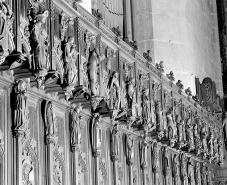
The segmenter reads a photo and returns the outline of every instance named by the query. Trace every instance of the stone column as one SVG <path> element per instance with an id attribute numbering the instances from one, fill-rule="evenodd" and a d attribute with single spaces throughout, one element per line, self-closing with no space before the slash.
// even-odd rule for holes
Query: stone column
<path id="1" fill-rule="evenodd" d="M 78 155 L 80 150 L 79 147 L 71 147 L 72 153 L 72 181 L 73 185 L 78 185 Z"/>
<path id="2" fill-rule="evenodd" d="M 132 41 L 132 24 L 131 17 L 132 19 L 131 8 L 131 0 L 125 0 L 123 1 L 124 13 L 124 30 L 123 28 L 124 32 L 124 41 L 127 42 Z"/>

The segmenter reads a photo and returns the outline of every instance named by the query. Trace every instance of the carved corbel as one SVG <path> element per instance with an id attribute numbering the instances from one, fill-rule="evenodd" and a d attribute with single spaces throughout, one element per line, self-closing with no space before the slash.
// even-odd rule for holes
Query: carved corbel
<path id="1" fill-rule="evenodd" d="M 25 133 L 28 128 L 29 119 L 28 114 L 27 99 L 27 95 L 26 95 L 28 87 L 29 87 L 29 80 L 26 81 L 21 79 L 17 81 L 14 87 L 15 102 L 14 107 L 13 116 L 14 114 L 13 128 L 13 132 L 16 137 L 20 136 L 24 136 Z"/>

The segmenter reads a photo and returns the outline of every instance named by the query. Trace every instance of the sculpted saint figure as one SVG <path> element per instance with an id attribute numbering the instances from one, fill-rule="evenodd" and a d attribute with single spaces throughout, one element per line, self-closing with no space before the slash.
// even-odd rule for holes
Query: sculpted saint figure
<path id="1" fill-rule="evenodd" d="M 193 131 L 193 127 L 192 120 L 189 118 L 186 122 L 186 134 L 188 146 L 188 152 L 192 151 L 193 149 L 194 151 L 194 142 Z"/>
<path id="2" fill-rule="evenodd" d="M 186 161 L 186 157 L 184 153 L 181 154 L 181 160 L 180 167 L 181 171 L 180 169 L 181 174 L 181 178 L 183 182 L 183 185 L 187 184 L 186 183 L 187 174 Z"/>
<path id="3" fill-rule="evenodd" d="M 217 162 L 218 158 L 218 148 L 217 137 L 214 137 L 213 144 L 214 148 L 213 152 L 214 150 L 214 157 L 213 157 L 215 162 Z"/>
<path id="4" fill-rule="evenodd" d="M 71 129 L 70 128 L 71 132 L 71 146 L 78 146 L 81 142 L 81 134 L 80 121 L 82 117 L 80 115 L 81 110 L 82 112 L 82 108 L 81 104 L 75 105 L 76 104 L 72 104 L 71 114 L 72 118 Z"/>
<path id="5" fill-rule="evenodd" d="M 201 145 L 200 133 L 199 135 L 198 131 L 198 126 L 196 122 L 194 125 L 193 131 L 194 129 L 194 136 L 195 150 L 195 151 L 198 156 L 201 152 L 202 143 Z"/>
<path id="6" fill-rule="evenodd" d="M 100 57 L 99 52 L 100 51 L 96 48 L 96 44 L 95 39 L 94 37 L 91 44 L 91 48 L 88 60 L 88 74 L 90 82 L 91 95 L 94 96 L 98 95 L 97 94 L 96 90 L 97 80 L 98 65 Z"/>
<path id="7" fill-rule="evenodd" d="M 46 56 L 44 56 L 46 52 L 46 50 L 45 45 L 49 45 L 46 43 L 49 41 L 44 40 L 44 38 L 42 34 L 44 33 L 42 26 L 45 22 L 48 16 L 49 12 L 47 10 L 44 12 L 36 15 L 32 25 L 31 33 L 30 35 L 31 41 L 31 45 L 33 57 L 32 64 L 31 68 L 35 71 L 38 70 L 47 70 L 49 67 L 49 61 L 48 61 Z"/>
<path id="8" fill-rule="evenodd" d="M 195 174 L 195 184 L 198 185 L 200 184 L 199 180 L 200 182 L 200 166 L 199 162 L 196 162 L 195 165 L 195 172 L 194 170 Z"/>
<path id="9" fill-rule="evenodd" d="M 207 131 L 205 122 L 204 121 L 201 131 L 201 136 L 202 142 L 203 156 L 206 157 L 208 151 L 207 150 Z"/>
<path id="10" fill-rule="evenodd" d="M 55 119 L 56 121 L 55 115 L 54 106 L 52 102 L 50 101 L 48 102 L 47 102 L 45 110 L 45 115 L 46 113 L 45 117 L 46 121 L 45 120 L 46 132 L 46 136 L 54 136 L 56 135 L 56 131 L 57 131 L 55 127 Z"/>
<path id="11" fill-rule="evenodd" d="M 159 151 L 159 150 L 157 142 L 155 142 L 153 146 L 153 156 L 152 165 L 154 173 L 154 183 L 155 185 L 159 185 L 160 184 L 159 169 L 159 162 L 158 158 L 159 154 L 158 155 Z"/>
<path id="12" fill-rule="evenodd" d="M 112 157 L 114 160 L 118 159 L 119 149 L 119 131 L 118 124 L 116 123 L 113 128 L 112 130 L 111 141 Z"/>
<path id="13" fill-rule="evenodd" d="M 133 161 L 134 154 L 133 149 L 134 143 L 133 139 L 131 135 L 127 135 L 126 140 L 126 149 L 127 161 L 129 165 L 132 165 Z"/>
<path id="14" fill-rule="evenodd" d="M 101 149 L 102 137 L 102 131 L 100 126 L 102 119 L 98 114 L 95 114 L 92 119 L 92 142 L 93 152 L 98 152 L 96 151 Z"/>
<path id="15" fill-rule="evenodd" d="M 146 124 L 149 124 L 150 122 L 150 113 L 151 115 L 150 108 L 149 93 L 149 89 L 145 89 L 147 88 L 143 89 L 142 94 L 142 116 L 145 121 Z"/>
<path id="16" fill-rule="evenodd" d="M 202 163 L 201 170 L 201 185 L 206 185 L 207 183 L 207 181 L 206 176 L 207 178 L 206 173 L 206 167 L 205 163 Z"/>
<path id="17" fill-rule="evenodd" d="M 169 156 L 169 152 L 167 147 L 164 147 L 163 156 L 163 171 L 165 176 L 168 176 L 170 171 Z"/>
<path id="18" fill-rule="evenodd" d="M 179 115 L 176 115 L 176 120 L 177 128 L 178 142 L 178 147 L 181 148 L 182 148 L 184 144 L 183 135 L 183 120 L 182 122 Z"/>
<path id="19" fill-rule="evenodd" d="M 173 114 L 172 110 L 171 110 L 167 112 L 167 124 L 169 135 L 169 139 L 175 139 L 177 135 L 176 131 L 177 132 L 176 126 L 173 120 Z"/>
<path id="20" fill-rule="evenodd" d="M 213 141 L 214 135 L 213 137 L 213 132 L 211 129 L 210 134 L 210 136 L 208 140 L 209 155 L 209 157 L 210 163 L 213 158 L 214 151 L 212 150 L 214 150 L 213 145 Z"/>
<path id="21" fill-rule="evenodd" d="M 155 105 L 156 120 L 156 127 L 157 131 L 161 132 L 160 131 L 162 130 L 161 125 L 162 127 L 161 123 L 162 125 L 162 113 L 161 106 L 159 101 L 157 101 Z"/>
<path id="22" fill-rule="evenodd" d="M 188 165 L 187 172 L 188 170 L 188 179 L 190 184 L 193 184 L 194 175 L 193 166 L 192 162 L 189 160 Z"/>
<path id="23" fill-rule="evenodd" d="M 15 88 L 16 99 L 15 103 L 14 116 L 14 129 L 17 130 L 25 130 L 27 126 L 28 119 L 27 104 L 27 99 L 26 95 L 27 89 L 27 85 L 25 81 L 23 80 L 19 80 Z"/>
<path id="24" fill-rule="evenodd" d="M 115 110 L 119 110 L 120 106 L 120 94 L 121 90 L 119 82 L 119 73 L 116 71 L 115 70 L 112 74 L 112 76 L 109 83 L 109 88 L 111 89 L 113 86 L 115 89 L 114 91 L 116 92 L 113 99 L 116 99 L 113 102 L 113 109 Z"/>
<path id="25" fill-rule="evenodd" d="M 148 143 L 146 134 L 144 134 L 143 139 L 141 145 L 141 164 L 142 168 L 146 168 L 148 164 L 148 160 L 147 162 L 148 158 L 147 155 L 148 147 Z"/>
<path id="26" fill-rule="evenodd" d="M 135 89 L 134 81 L 132 77 L 131 76 L 127 82 L 127 86 L 126 87 L 127 91 L 127 95 L 128 107 L 130 109 L 132 109 L 134 97 Z"/>
<path id="27" fill-rule="evenodd" d="M 174 154 L 173 159 L 173 166 L 172 173 L 174 180 L 174 185 L 178 185 L 179 171 L 178 170 L 179 166 L 178 157 L 176 154 Z"/>
<path id="28" fill-rule="evenodd" d="M 78 52 L 76 50 L 76 45 L 74 43 L 74 37 L 69 36 L 67 41 L 64 46 L 63 59 L 65 67 L 65 81 L 68 86 L 76 86 L 77 80 L 78 80 L 77 76 L 78 72 L 76 65 L 76 60 L 74 55 L 77 53 L 78 55 Z"/>

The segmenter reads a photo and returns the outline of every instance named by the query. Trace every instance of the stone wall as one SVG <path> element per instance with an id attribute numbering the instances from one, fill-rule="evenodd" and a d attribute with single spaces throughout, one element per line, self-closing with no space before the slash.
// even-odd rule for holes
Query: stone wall
<path id="1" fill-rule="evenodd" d="M 214 0 L 210 1 L 206 0 L 196 1 L 198 0 L 156 0 L 151 2 L 147 1 L 140 2 L 134 1 L 136 5 L 135 7 L 135 38 L 139 43 L 139 48 L 141 53 L 148 49 L 152 50 L 153 60 L 157 63 L 164 61 L 165 72 L 173 71 L 175 75 L 176 80 L 181 79 L 185 87 L 186 88 L 190 86 L 194 94 L 195 92 L 194 78 L 199 76 L 200 80 L 206 77 L 211 77 L 216 83 L 218 92 L 222 97 L 223 93 L 221 74 L 221 67 L 219 43 L 217 20 L 216 3 Z"/>

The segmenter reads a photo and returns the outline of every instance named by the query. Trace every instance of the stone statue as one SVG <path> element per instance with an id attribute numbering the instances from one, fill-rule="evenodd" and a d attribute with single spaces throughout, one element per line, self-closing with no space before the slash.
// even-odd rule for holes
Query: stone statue
<path id="1" fill-rule="evenodd" d="M 211 129 L 210 134 L 210 136 L 208 140 L 208 145 L 209 153 L 208 151 L 209 158 L 210 164 L 213 159 L 214 151 L 213 143 L 214 135 L 213 137 L 213 132 Z"/>
<path id="2" fill-rule="evenodd" d="M 122 39 L 123 37 L 122 33 L 119 27 L 120 26 L 116 27 L 113 27 L 112 30 L 115 35 L 119 38 Z"/>
<path id="3" fill-rule="evenodd" d="M 227 146 L 227 110 L 225 113 L 225 117 L 222 124 L 223 128 L 224 136 L 225 145 Z"/>
<path id="4" fill-rule="evenodd" d="M 171 70 L 169 74 L 166 74 L 166 76 L 171 82 L 175 81 L 175 79 L 174 75 L 172 71 Z"/>
<path id="5" fill-rule="evenodd" d="M 145 89 L 147 88 L 143 89 L 142 94 L 142 116 L 144 120 L 145 125 L 146 124 L 149 124 L 150 122 L 151 115 L 150 115 L 151 113 L 150 108 L 149 93 L 149 89 Z"/>
<path id="6" fill-rule="evenodd" d="M 118 159 L 119 151 L 119 130 L 117 122 L 113 127 L 111 137 L 111 147 L 112 153 L 111 151 L 112 155 L 110 156 L 112 156 L 112 160 L 116 160 Z"/>
<path id="7" fill-rule="evenodd" d="M 193 129 L 194 131 L 194 140 L 195 148 L 195 152 L 198 156 L 201 152 L 202 146 L 199 132 L 198 131 L 198 126 L 197 121 L 194 125 Z"/>
<path id="8" fill-rule="evenodd" d="M 195 183 L 196 185 L 200 185 L 200 163 L 199 162 L 195 162 L 195 172 L 194 170 L 195 174 Z"/>
<path id="9" fill-rule="evenodd" d="M 204 163 L 202 163 L 201 168 L 201 185 L 207 185 L 207 183 L 206 176 L 207 178 L 206 173 L 206 164 Z"/>
<path id="10" fill-rule="evenodd" d="M 214 137 L 213 143 L 214 149 L 214 156 L 213 159 L 214 157 L 214 162 L 217 163 L 218 161 L 218 148 L 217 137 Z"/>
<path id="11" fill-rule="evenodd" d="M 177 136 L 177 129 L 174 121 L 173 120 L 173 114 L 172 110 L 169 110 L 167 113 L 167 120 L 168 134 L 170 140 L 175 140 Z"/>
<path id="12" fill-rule="evenodd" d="M 172 173 L 174 181 L 174 184 L 172 185 L 178 185 L 179 171 L 178 169 L 179 167 L 178 157 L 177 154 L 174 154 L 173 158 Z"/>
<path id="13" fill-rule="evenodd" d="M 194 141 L 193 130 L 193 126 L 191 118 L 189 118 L 186 122 L 186 135 L 188 148 L 188 152 L 192 152 L 190 151 L 194 150 L 195 146 L 194 145 Z"/>
<path id="14" fill-rule="evenodd" d="M 207 149 L 207 132 L 206 123 L 204 122 L 201 130 L 201 134 L 202 146 L 203 154 L 203 158 L 206 158 L 208 150 Z"/>
<path id="15" fill-rule="evenodd" d="M 43 75 L 45 76 L 49 67 L 50 66 L 49 61 L 45 55 L 48 51 L 45 50 L 47 50 L 46 46 L 48 46 L 48 41 L 44 38 L 46 38 L 46 35 L 43 35 L 45 31 L 44 30 L 42 27 L 42 26 L 46 21 L 47 18 L 49 14 L 49 13 L 47 10 L 42 13 L 35 15 L 35 19 L 33 21 L 30 37 L 31 41 L 31 45 L 33 57 L 31 68 L 34 70 L 32 71 L 38 71 L 42 70 L 44 74 Z"/>
<path id="16" fill-rule="evenodd" d="M 23 80 L 18 80 L 17 84 L 14 89 L 16 97 L 15 103 L 14 114 L 14 130 L 18 130 L 25 131 L 26 127 L 27 129 L 28 119 L 27 101 L 26 91 L 27 93 L 27 83 Z"/>
<path id="17" fill-rule="evenodd" d="M 131 135 L 127 135 L 126 138 L 126 151 L 127 161 L 128 165 L 132 165 L 133 163 L 134 153 L 133 149 L 134 143 L 134 141 Z"/>
<path id="18" fill-rule="evenodd" d="M 187 168 L 186 165 L 187 165 L 186 161 L 186 157 L 184 153 L 181 154 L 180 164 L 181 180 L 182 178 L 183 185 L 186 185 L 187 172 Z"/>
<path id="19" fill-rule="evenodd" d="M 161 60 L 159 64 L 157 63 L 155 64 L 157 65 L 155 65 L 157 69 L 158 69 L 160 73 L 164 73 L 164 62 L 162 61 Z"/>
<path id="20" fill-rule="evenodd" d="M 88 60 L 87 69 L 88 67 L 88 75 L 90 82 L 90 86 L 91 94 L 92 96 L 96 96 L 97 94 L 96 85 L 97 87 L 97 79 L 98 73 L 97 75 L 98 69 L 98 65 L 100 57 L 99 52 L 99 51 L 96 47 L 96 45 L 95 38 L 92 38 L 92 40 L 91 49 L 93 46 L 93 48 L 90 52 Z"/>
<path id="21" fill-rule="evenodd" d="M 181 120 L 179 115 L 176 115 L 176 120 L 177 128 L 178 142 L 178 147 L 179 149 L 183 147 L 184 146 L 183 135 L 183 122 Z"/>
<path id="22" fill-rule="evenodd" d="M 163 164 L 163 172 L 164 176 L 168 176 L 170 172 L 169 156 L 169 152 L 167 147 L 164 147 L 163 156 L 163 162 L 162 160 Z"/>
<path id="23" fill-rule="evenodd" d="M 223 149 L 223 145 L 221 137 L 219 137 L 217 141 L 218 145 L 218 152 L 219 164 L 222 165 L 224 164 L 224 156 Z"/>
<path id="24" fill-rule="evenodd" d="M 135 90 L 136 86 L 134 85 L 134 81 L 132 77 L 130 77 L 128 81 L 125 83 L 127 83 L 126 87 L 127 91 L 127 95 L 125 96 L 127 96 L 128 108 L 132 111 L 133 106 L 134 102 L 133 103 L 134 99 Z"/>
<path id="25" fill-rule="evenodd" d="M 162 125 L 161 126 L 162 123 L 162 113 L 163 113 L 161 109 L 161 105 L 159 101 L 157 101 L 155 105 L 156 120 L 156 128 L 158 132 L 161 132 L 162 128 L 161 129 Z"/>
<path id="26" fill-rule="evenodd" d="M 152 63 L 152 57 L 150 55 L 150 50 L 147 50 L 147 52 L 144 52 L 143 55 L 144 58 L 148 60 L 147 61 L 148 63 Z"/>
<path id="27" fill-rule="evenodd" d="M 178 80 L 176 84 L 181 91 L 184 87 L 181 80 Z"/>
<path id="28" fill-rule="evenodd" d="M 76 86 L 78 79 L 77 74 L 78 76 L 78 70 L 76 66 L 76 62 L 75 55 L 76 55 L 80 54 L 76 51 L 76 45 L 74 43 L 74 37 L 69 36 L 67 41 L 64 45 L 63 59 L 65 67 L 65 81 L 68 87 L 69 86 Z"/>
<path id="29" fill-rule="evenodd" d="M 193 184 L 194 176 L 193 164 L 192 163 L 190 159 L 189 160 L 189 161 L 187 165 L 188 165 L 187 168 L 188 176 L 188 180 L 190 184 L 191 185 Z"/>
<path id="30" fill-rule="evenodd" d="M 45 120 L 46 136 L 48 136 L 55 137 L 56 135 L 56 130 L 55 123 L 56 119 L 55 114 L 55 109 L 53 103 L 50 101 L 49 100 L 46 104 L 45 111 Z"/>
<path id="31" fill-rule="evenodd" d="M 148 150 L 148 143 L 146 134 L 144 134 L 143 139 L 141 145 L 141 166 L 143 169 L 147 167 L 148 163 L 148 158 L 147 154 Z"/>
<path id="32" fill-rule="evenodd" d="M 80 112 L 82 111 L 82 107 L 81 104 L 75 105 L 76 104 L 72 104 L 71 114 L 72 118 L 71 129 L 70 127 L 71 135 L 71 147 L 76 147 L 80 145 L 81 141 L 81 134 L 80 121 L 82 117 L 81 115 L 80 117 Z"/>
<path id="33" fill-rule="evenodd" d="M 5 60 L 5 59 L 15 48 L 14 42 L 13 39 L 13 33 L 12 26 L 14 19 L 14 15 L 10 8 L 5 2 L 5 0 L 0 0 L 0 64 L 2 64 Z"/>
<path id="34" fill-rule="evenodd" d="M 92 118 L 92 141 L 93 153 L 96 154 L 100 149 L 101 151 L 102 137 L 102 131 L 100 125 L 102 121 L 102 119 L 99 114 L 94 114 Z"/>
<path id="35" fill-rule="evenodd" d="M 158 159 L 159 153 L 159 148 L 157 143 L 156 141 L 153 145 L 153 155 L 152 166 L 154 173 L 154 183 L 155 185 L 159 185 L 160 184 L 159 169 L 159 157 Z"/>
<path id="36" fill-rule="evenodd" d="M 110 88 L 114 87 L 114 90 L 112 90 L 116 92 L 114 93 L 113 94 L 113 109 L 115 110 L 119 110 L 120 106 L 120 94 L 121 90 L 119 82 L 119 73 L 115 71 L 112 74 L 112 76 L 109 83 L 109 88 L 112 89 Z"/>

